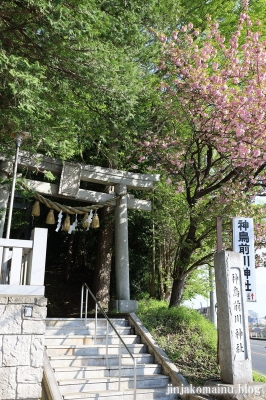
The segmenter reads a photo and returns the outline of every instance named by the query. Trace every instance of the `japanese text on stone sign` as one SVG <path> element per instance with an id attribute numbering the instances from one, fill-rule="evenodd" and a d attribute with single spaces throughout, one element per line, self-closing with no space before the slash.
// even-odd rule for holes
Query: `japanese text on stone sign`
<path id="1" fill-rule="evenodd" d="M 233 218 L 233 251 L 243 254 L 243 261 L 244 267 L 243 271 L 246 297 L 246 300 L 250 302 L 256 301 L 255 280 L 255 264 L 254 243 L 254 239 L 253 218 Z"/>
<path id="2" fill-rule="evenodd" d="M 230 284 L 232 293 L 232 320 L 233 332 L 234 338 L 233 336 L 234 348 L 234 358 L 237 360 L 242 360 L 246 359 L 245 328 L 245 323 L 243 311 L 243 300 L 241 290 L 241 279 L 240 270 L 237 268 L 232 268 L 230 272 L 231 274 L 231 280 Z"/>

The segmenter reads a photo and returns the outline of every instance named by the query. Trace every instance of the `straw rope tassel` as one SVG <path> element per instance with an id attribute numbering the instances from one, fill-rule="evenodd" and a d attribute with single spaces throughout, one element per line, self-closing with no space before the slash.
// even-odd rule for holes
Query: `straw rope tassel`
<path id="1" fill-rule="evenodd" d="M 62 226 L 62 230 L 68 232 L 70 228 L 70 216 L 67 214 L 65 218 L 64 222 Z"/>
<path id="2" fill-rule="evenodd" d="M 54 214 L 54 210 L 50 209 L 46 219 L 46 224 L 52 225 L 56 223 L 55 220 Z"/>
<path id="3" fill-rule="evenodd" d="M 97 210 L 94 214 L 93 218 L 92 219 L 92 228 L 98 228 L 100 227 L 99 218 L 97 212 Z"/>
<path id="4" fill-rule="evenodd" d="M 39 201 L 35 201 L 35 202 L 32 208 L 32 212 L 31 215 L 35 217 L 36 217 L 40 216 L 40 203 Z"/>

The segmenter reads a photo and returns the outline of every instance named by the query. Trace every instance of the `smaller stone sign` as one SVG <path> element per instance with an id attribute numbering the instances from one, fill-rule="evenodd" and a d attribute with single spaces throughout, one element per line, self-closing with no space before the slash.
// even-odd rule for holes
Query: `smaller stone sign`
<path id="1" fill-rule="evenodd" d="M 239 384 L 252 382 L 252 370 L 250 344 L 248 334 L 248 324 L 246 303 L 244 287 L 243 262 L 243 257 L 238 252 L 222 251 L 215 255 L 215 270 L 217 303 L 217 326 L 219 338 L 219 361 L 221 372 L 221 382 L 231 384 Z"/>
<path id="2" fill-rule="evenodd" d="M 74 197 L 78 195 L 80 183 L 81 171 L 81 167 L 79 164 L 75 163 L 69 163 L 65 162 L 63 166 L 60 181 L 59 189 L 58 194 Z"/>

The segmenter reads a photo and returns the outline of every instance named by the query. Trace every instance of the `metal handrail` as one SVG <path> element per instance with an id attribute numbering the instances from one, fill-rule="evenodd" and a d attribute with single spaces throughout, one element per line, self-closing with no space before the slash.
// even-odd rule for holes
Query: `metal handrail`
<path id="1" fill-rule="evenodd" d="M 80 318 L 82 318 L 83 312 L 84 289 L 86 286 L 85 312 L 84 310 L 85 320 L 85 324 L 87 323 L 87 319 L 88 297 L 89 292 L 95 303 L 95 327 L 94 342 L 96 345 L 97 335 L 97 308 L 99 308 L 106 320 L 106 362 L 108 362 L 108 324 L 110 324 L 119 339 L 119 376 L 118 391 L 122 390 L 121 389 L 121 343 L 122 343 L 133 361 L 134 371 L 134 400 L 136 400 L 136 361 L 134 357 L 129 349 L 123 340 L 121 336 L 117 331 L 115 327 L 105 312 L 96 298 L 91 291 L 86 283 L 83 283 L 81 291 L 81 301 Z"/>

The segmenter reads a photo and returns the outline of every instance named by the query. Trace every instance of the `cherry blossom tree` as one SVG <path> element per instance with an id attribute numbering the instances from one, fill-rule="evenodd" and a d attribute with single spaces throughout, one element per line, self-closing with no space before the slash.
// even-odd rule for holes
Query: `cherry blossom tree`
<path id="1" fill-rule="evenodd" d="M 247 11 L 247 4 L 244 4 L 244 10 L 240 16 L 237 29 L 228 41 L 219 33 L 219 24 L 210 20 L 207 31 L 201 32 L 189 24 L 173 32 L 171 37 L 161 34 L 156 34 L 162 46 L 162 59 L 157 72 L 163 74 L 160 89 L 164 102 L 164 110 L 157 118 L 161 120 L 160 129 L 147 131 L 137 146 L 139 153 L 138 162 L 149 170 L 159 170 L 166 175 L 167 182 L 172 185 L 178 200 L 176 207 L 172 212 L 176 219 L 179 238 L 176 248 L 173 271 L 173 283 L 170 306 L 175 306 L 180 304 L 185 283 L 193 270 L 210 259 L 214 251 L 216 216 L 230 218 L 237 215 L 255 217 L 258 241 L 262 241 L 265 230 L 261 220 L 264 215 L 264 206 L 250 205 L 257 194 L 262 194 L 266 183 L 266 58 L 265 43 L 261 38 L 256 26 L 253 25 Z"/>

